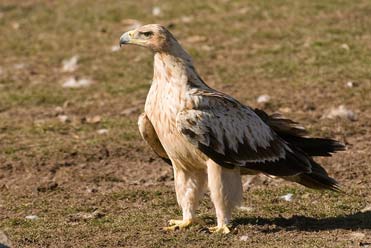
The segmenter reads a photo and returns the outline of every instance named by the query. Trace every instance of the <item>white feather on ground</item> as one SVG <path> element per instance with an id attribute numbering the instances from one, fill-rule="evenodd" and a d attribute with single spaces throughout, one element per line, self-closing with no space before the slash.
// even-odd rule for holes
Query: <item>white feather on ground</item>
<path id="1" fill-rule="evenodd" d="M 74 56 L 68 59 L 64 60 L 63 59 L 62 66 L 62 71 L 67 72 L 72 72 L 76 70 L 78 66 L 77 64 L 79 59 L 79 56 L 77 55 Z"/>
<path id="2" fill-rule="evenodd" d="M 355 121 L 357 120 L 357 116 L 354 112 L 343 105 L 340 105 L 340 106 L 332 108 L 326 112 L 323 116 L 323 118 L 333 119 L 338 118 L 345 119 L 353 121 Z"/>
<path id="3" fill-rule="evenodd" d="M 65 88 L 77 88 L 86 87 L 90 86 L 93 82 L 93 81 L 87 78 L 82 78 L 70 77 L 63 82 L 62 87 Z"/>

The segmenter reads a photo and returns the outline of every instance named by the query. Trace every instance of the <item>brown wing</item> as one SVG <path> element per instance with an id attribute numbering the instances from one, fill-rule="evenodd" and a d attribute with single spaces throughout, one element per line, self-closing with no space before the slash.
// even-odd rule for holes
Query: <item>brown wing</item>
<path id="1" fill-rule="evenodd" d="M 178 131 L 186 137 L 188 141 L 194 145 L 201 151 L 221 166 L 228 167 L 240 166 L 241 168 L 251 169 L 273 175 L 283 176 L 294 175 L 305 172 L 311 172 L 311 163 L 309 158 L 305 154 L 291 146 L 280 137 L 251 109 L 228 97 L 220 93 L 210 92 L 199 90 L 192 95 L 194 106 L 178 113 L 176 122 Z"/>
<path id="2" fill-rule="evenodd" d="M 240 166 L 241 172 L 249 174 L 254 171 L 277 176 L 296 182 L 311 188 L 339 191 L 336 181 L 328 176 L 327 172 L 304 151 L 306 150 L 316 155 L 329 152 L 338 148 L 331 147 L 321 151 L 316 150 L 309 146 L 298 143 L 291 143 L 287 136 L 280 136 L 288 133 L 304 140 L 304 131 L 292 121 L 277 117 L 270 117 L 262 111 L 255 111 L 219 93 L 197 91 L 198 98 L 194 99 L 195 105 L 178 113 L 176 122 L 178 131 L 184 135 L 187 139 L 191 143 L 210 158 L 220 165 L 226 167 Z"/>
<path id="3" fill-rule="evenodd" d="M 152 124 L 145 113 L 142 113 L 139 117 L 138 121 L 138 125 L 140 133 L 142 137 L 158 156 L 164 160 L 164 161 L 170 165 L 172 165 L 171 161 L 168 156 L 161 143 L 154 129 Z"/>

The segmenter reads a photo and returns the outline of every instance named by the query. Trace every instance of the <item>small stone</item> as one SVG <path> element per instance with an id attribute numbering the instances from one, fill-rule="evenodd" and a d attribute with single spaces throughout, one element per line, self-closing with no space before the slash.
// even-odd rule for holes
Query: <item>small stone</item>
<path id="1" fill-rule="evenodd" d="M 349 45 L 345 43 L 344 43 L 342 44 L 341 44 L 340 48 L 345 49 L 343 50 L 349 51 L 350 49 Z"/>
<path id="2" fill-rule="evenodd" d="M 158 16 L 161 15 L 161 8 L 157 6 L 155 6 L 154 8 L 153 6 L 152 13 L 154 16 Z"/>
<path id="3" fill-rule="evenodd" d="M 25 218 L 29 220 L 36 220 L 40 218 L 36 215 L 27 215 Z"/>
<path id="4" fill-rule="evenodd" d="M 72 137 L 76 139 L 80 139 L 80 136 L 79 136 L 75 134 L 71 134 Z"/>
<path id="5" fill-rule="evenodd" d="M 120 46 L 116 45 L 115 45 L 111 47 L 111 51 L 114 52 L 116 52 L 120 50 Z"/>
<path id="6" fill-rule="evenodd" d="M 58 115 L 58 118 L 60 122 L 65 123 L 70 122 L 70 120 L 68 116 L 66 115 Z"/>
<path id="7" fill-rule="evenodd" d="M 288 194 L 281 196 L 279 198 L 286 201 L 292 201 L 293 194 L 292 193 L 288 193 Z"/>
<path id="8" fill-rule="evenodd" d="M 257 102 L 260 104 L 267 104 L 270 100 L 271 99 L 269 95 L 263 94 L 265 95 L 261 95 L 257 98 Z"/>
<path id="9" fill-rule="evenodd" d="M 100 129 L 96 131 L 98 132 L 97 133 L 101 135 L 108 134 L 109 130 L 107 129 Z"/>
<path id="10" fill-rule="evenodd" d="M 69 59 L 63 60 L 62 65 L 63 65 L 62 70 L 62 71 L 67 72 L 72 72 L 76 70 L 77 69 L 77 65 L 79 57 L 80 56 L 76 55 L 74 56 Z"/>
<path id="11" fill-rule="evenodd" d="M 17 22 L 13 22 L 12 21 L 11 26 L 14 30 L 18 30 L 20 28 L 20 24 Z"/>
<path id="12" fill-rule="evenodd" d="M 248 241 L 249 237 L 248 235 L 244 235 L 240 237 L 240 241 Z"/>
<path id="13" fill-rule="evenodd" d="M 64 81 L 64 83 L 62 85 L 63 88 L 77 88 L 86 87 L 92 84 L 92 81 L 89 79 L 84 78 L 80 79 L 79 79 L 75 77 L 71 77 Z"/>
<path id="14" fill-rule="evenodd" d="M 102 119 L 101 116 L 97 115 L 92 117 L 87 117 L 86 120 L 87 123 L 92 124 L 96 124 L 102 121 L 100 120 Z"/>
<path id="15" fill-rule="evenodd" d="M 356 114 L 352 111 L 348 109 L 343 105 L 338 106 L 340 107 L 329 109 L 323 116 L 323 118 L 334 119 L 339 118 L 343 119 L 347 119 L 351 121 L 356 121 L 357 119 L 357 118 Z"/>
<path id="16" fill-rule="evenodd" d="M 358 86 L 356 85 L 358 84 L 352 81 L 348 81 L 346 84 L 346 87 L 351 88 Z"/>

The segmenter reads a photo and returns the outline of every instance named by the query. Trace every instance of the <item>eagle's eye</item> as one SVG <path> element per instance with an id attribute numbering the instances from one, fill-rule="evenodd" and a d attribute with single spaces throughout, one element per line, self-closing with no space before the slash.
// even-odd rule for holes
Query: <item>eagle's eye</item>
<path id="1" fill-rule="evenodd" d="M 146 38 L 151 38 L 149 37 L 153 36 L 153 32 L 152 31 L 148 31 L 146 32 L 141 32 L 140 34 Z"/>

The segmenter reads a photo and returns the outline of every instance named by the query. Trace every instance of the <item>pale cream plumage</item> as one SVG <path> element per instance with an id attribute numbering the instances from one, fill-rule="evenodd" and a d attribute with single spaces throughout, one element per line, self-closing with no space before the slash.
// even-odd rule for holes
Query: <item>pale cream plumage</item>
<path id="1" fill-rule="evenodd" d="M 183 220 L 171 220 L 169 230 L 186 227 L 196 221 L 195 213 L 200 199 L 208 186 L 217 216 L 217 226 L 209 230 L 227 234 L 233 208 L 239 204 L 242 198 L 241 173 L 256 173 L 261 172 L 277 176 L 300 183 L 308 187 L 336 189 L 336 182 L 328 176 L 322 167 L 315 163 L 311 156 L 325 156 L 344 147 L 334 140 L 303 138 L 303 130 L 293 122 L 278 116 L 269 116 L 259 110 L 254 110 L 240 103 L 231 97 L 208 87 L 199 76 L 193 65 L 190 57 L 166 28 L 155 24 L 150 24 L 126 33 L 120 38 L 120 44 L 133 44 L 147 47 L 154 52 L 154 74 L 152 84 L 145 103 L 145 112 L 140 116 L 138 124 L 142 136 L 158 155 L 173 166 L 177 199 L 183 213 Z"/>

